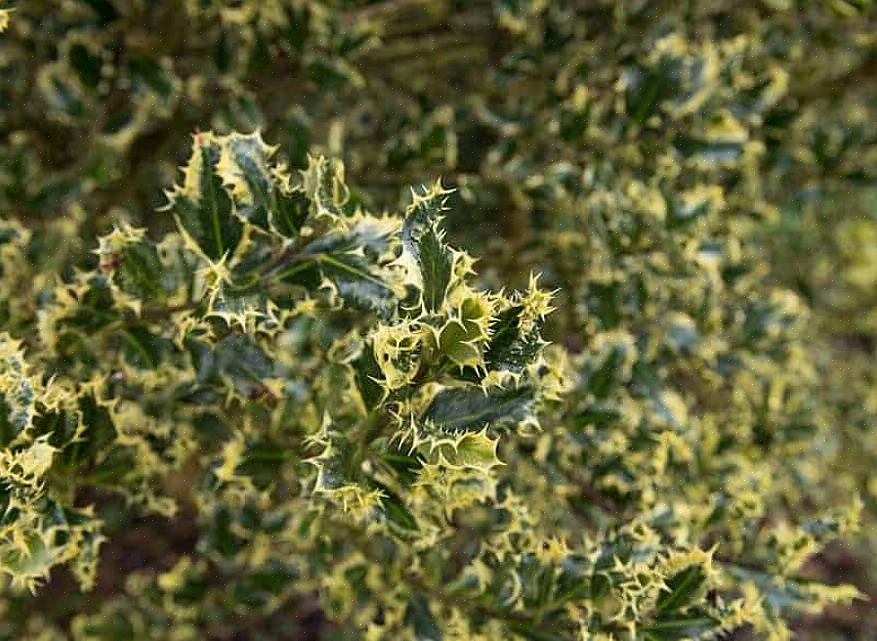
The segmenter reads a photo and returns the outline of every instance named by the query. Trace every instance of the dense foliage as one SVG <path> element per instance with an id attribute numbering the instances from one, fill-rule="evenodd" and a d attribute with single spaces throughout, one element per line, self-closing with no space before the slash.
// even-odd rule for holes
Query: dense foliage
<path id="1" fill-rule="evenodd" d="M 644 639 L 788 639 L 792 624 L 804 638 L 869 638 L 877 628 L 866 606 L 873 583 L 877 403 L 872 362 L 877 341 L 874 99 L 877 19 L 869 1 L 672 2 L 391 0 L 387 2 L 33 0 L 0 12 L 0 387 L 0 571 L 3 575 L 0 638 L 57 639 Z"/>

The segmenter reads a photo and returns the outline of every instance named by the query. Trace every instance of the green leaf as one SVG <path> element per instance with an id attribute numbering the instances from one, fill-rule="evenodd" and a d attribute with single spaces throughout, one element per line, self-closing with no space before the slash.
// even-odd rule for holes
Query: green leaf
<path id="1" fill-rule="evenodd" d="M 74 69 L 82 84 L 92 90 L 96 88 L 100 81 L 101 77 L 101 69 L 103 62 L 99 52 L 90 51 L 84 44 L 76 43 L 70 47 L 68 54 L 68 61 L 72 69 Z"/>
<path id="2" fill-rule="evenodd" d="M 245 541 L 236 535 L 232 520 L 232 516 L 228 507 L 220 505 L 216 507 L 206 532 L 205 541 L 209 547 L 225 558 L 231 558 L 245 545 Z"/>
<path id="3" fill-rule="evenodd" d="M 146 325 L 138 325 L 120 330 L 119 334 L 122 340 L 124 359 L 132 366 L 143 369 L 154 369 L 160 365 L 171 348 L 171 342 L 167 339 L 160 336 L 150 331 Z"/>
<path id="4" fill-rule="evenodd" d="M 277 192 L 275 206 L 271 209 L 269 218 L 272 228 L 279 234 L 288 238 L 293 238 L 297 236 L 310 212 L 311 202 L 303 191 L 295 189 L 286 194 Z"/>
<path id="5" fill-rule="evenodd" d="M 506 623 L 507 627 L 514 633 L 521 636 L 530 641 L 572 641 L 575 637 L 572 635 L 567 636 L 555 631 L 547 624 L 511 621 Z"/>
<path id="6" fill-rule="evenodd" d="M 570 601 L 587 598 L 591 590 L 591 581 L 587 572 L 591 564 L 585 557 L 577 555 L 570 555 L 564 561 L 556 582 L 553 601 L 559 605 Z"/>
<path id="7" fill-rule="evenodd" d="M 214 350 L 210 350 L 192 340 L 188 346 L 196 358 L 198 383 L 214 383 L 225 378 L 241 394 L 247 397 L 254 397 L 264 391 L 265 387 L 262 381 L 273 373 L 273 363 L 260 347 L 245 335 L 230 335 L 217 344 Z"/>
<path id="8" fill-rule="evenodd" d="M 390 285 L 385 281 L 377 259 L 389 246 L 388 230 L 364 221 L 348 232 L 331 234 L 312 243 L 303 248 L 302 254 L 313 256 L 319 267 L 321 274 L 335 286 L 340 297 L 351 306 L 373 311 L 383 318 L 389 317 L 395 309 L 396 297 Z"/>
<path id="9" fill-rule="evenodd" d="M 50 109 L 60 116 L 66 118 L 80 120 L 88 116 L 90 112 L 88 101 L 81 85 L 76 79 L 76 73 L 68 64 L 59 61 L 44 65 L 39 71 L 37 84 L 43 99 Z"/>
<path id="10" fill-rule="evenodd" d="M 272 562 L 265 568 L 246 575 L 240 581 L 233 583 L 233 595 L 236 602 L 252 608 L 264 606 L 268 604 L 285 590 L 299 577 L 299 573 L 294 566 L 281 564 L 277 562 Z"/>
<path id="11" fill-rule="evenodd" d="M 681 609 L 689 605 L 699 588 L 703 585 L 707 578 L 704 568 L 699 565 L 692 565 L 677 573 L 667 580 L 667 588 L 662 591 L 657 600 L 655 611 L 658 616 Z"/>
<path id="12" fill-rule="evenodd" d="M 442 307 L 451 278 L 453 263 L 453 254 L 450 248 L 442 242 L 441 236 L 435 227 L 430 227 L 416 240 L 417 252 L 417 260 L 420 268 L 422 280 L 422 294 L 424 303 L 428 312 L 436 312 Z"/>
<path id="13" fill-rule="evenodd" d="M 425 459 L 435 462 L 441 457 L 449 465 L 453 467 L 472 469 L 488 472 L 494 467 L 502 464 L 497 455 L 498 438 L 491 439 L 484 430 L 473 432 L 465 432 L 459 435 L 453 442 L 440 442 L 436 445 L 423 447 L 421 452 Z"/>
<path id="14" fill-rule="evenodd" d="M 73 309 L 71 314 L 58 320 L 60 325 L 71 327 L 86 333 L 92 333 L 119 319 L 119 311 L 116 307 L 112 292 L 105 279 L 101 278 L 94 278 L 89 282 L 89 286 L 86 292 L 82 297 L 79 306 Z"/>
<path id="15" fill-rule="evenodd" d="M 384 387 L 375 381 L 381 380 L 383 376 L 372 347 L 370 343 L 366 343 L 363 347 L 361 355 L 353 363 L 356 384 L 366 408 L 371 410 L 378 406 L 384 398 Z"/>
<path id="16" fill-rule="evenodd" d="M 421 596 L 412 596 L 409 600 L 405 615 L 405 623 L 413 628 L 415 634 L 415 638 L 421 641 L 441 641 L 443 636 L 430 610 L 427 600 Z"/>
<path id="17" fill-rule="evenodd" d="M 383 318 L 389 317 L 395 307 L 395 297 L 393 291 L 382 278 L 371 271 L 369 262 L 360 256 L 350 253 L 324 254 L 319 259 L 319 265 L 324 276 L 334 284 L 341 298 L 354 307 L 371 310 Z"/>
<path id="18" fill-rule="evenodd" d="M 439 336 L 439 348 L 441 352 L 457 365 L 464 366 L 473 366 L 478 364 L 480 353 L 475 341 L 480 338 L 482 333 L 480 329 L 472 323 L 467 323 L 466 321 L 452 320 L 445 325 Z"/>
<path id="19" fill-rule="evenodd" d="M 572 426 L 579 431 L 589 425 L 593 425 L 598 428 L 604 428 L 615 423 L 620 420 L 622 413 L 621 409 L 615 405 L 607 404 L 595 404 L 586 406 L 580 413 L 574 415 Z"/>
<path id="20" fill-rule="evenodd" d="M 198 437 L 207 443 L 223 441 L 230 439 L 233 434 L 232 428 L 227 424 L 220 414 L 207 411 L 196 414 L 192 421 L 193 426 Z"/>
<path id="21" fill-rule="evenodd" d="M 479 388 L 456 388 L 443 391 L 436 395 L 422 417 L 441 428 L 455 431 L 480 429 L 485 426 L 497 427 L 520 422 L 531 417 L 534 411 L 534 390 L 526 385 L 518 388 L 492 388 L 486 392 Z"/>
<path id="22" fill-rule="evenodd" d="M 119 15 L 118 11 L 110 0 L 81 0 L 82 4 L 87 5 L 98 17 L 102 25 L 106 25 L 118 19 Z"/>
<path id="23" fill-rule="evenodd" d="M 302 171 L 302 184 L 305 194 L 314 207 L 313 212 L 315 216 L 345 216 L 345 206 L 349 197 L 349 192 L 344 182 L 344 167 L 340 161 L 330 160 L 322 156 L 308 157 L 308 168 Z"/>
<path id="24" fill-rule="evenodd" d="M 37 412 L 37 393 L 32 380 L 28 375 L 27 366 L 21 346 L 6 333 L 0 333 L 0 386 L 0 434 L 4 441 L 10 440 L 23 431 L 29 429 Z"/>
<path id="25" fill-rule="evenodd" d="M 190 160 L 183 170 L 184 178 L 183 183 L 167 193 L 169 202 L 167 208 L 172 210 L 179 226 L 198 246 L 207 258 L 217 261 L 228 253 L 234 253 L 242 237 L 242 225 L 232 214 L 232 203 L 216 170 L 220 155 L 220 144 L 210 132 L 194 136 Z"/>
<path id="26" fill-rule="evenodd" d="M 156 249 L 154 245 L 144 242 L 136 242 L 125 247 L 123 255 L 115 276 L 116 282 L 121 289 L 142 301 L 154 304 L 160 303 L 166 296 L 166 292 L 162 282 L 163 274 L 163 267 Z"/>
<path id="27" fill-rule="evenodd" d="M 290 453 L 275 443 L 267 441 L 248 444 L 241 456 L 240 461 L 234 470 L 236 475 L 250 477 L 257 488 L 263 489 L 269 486 L 277 477 L 280 469 L 290 458 Z"/>
<path id="28" fill-rule="evenodd" d="M 519 306 L 514 306 L 502 312 L 497 318 L 493 326 L 490 342 L 484 356 L 485 364 L 489 369 L 502 371 L 521 372 L 534 361 L 544 344 L 539 333 L 539 323 L 535 323 L 532 331 L 525 335 L 521 335 L 519 319 L 523 308 Z"/>
<path id="29" fill-rule="evenodd" d="M 307 78 L 323 90 L 339 90 L 348 84 L 355 86 L 363 84 L 361 78 L 355 69 L 343 60 L 335 58 L 329 59 L 322 57 L 314 57 L 309 60 L 306 69 Z"/>
<path id="30" fill-rule="evenodd" d="M 89 483 L 111 487 L 124 483 L 132 472 L 137 469 L 137 453 L 133 447 L 123 446 L 113 446 L 106 454 L 102 455 L 99 461 L 89 472 L 87 478 Z"/>
<path id="31" fill-rule="evenodd" d="M 381 509 L 388 520 L 392 525 L 402 530 L 413 531 L 419 529 L 417 521 L 400 497 L 388 487 L 370 476 L 369 481 L 372 486 L 381 490 L 382 495 L 381 500 Z"/>
<path id="32" fill-rule="evenodd" d="M 104 407 L 99 405 L 94 397 L 90 394 L 79 398 L 79 408 L 82 414 L 82 421 L 86 428 L 81 441 L 72 444 L 78 454 L 84 458 L 95 456 L 115 440 L 118 434 L 108 410 Z"/>
<path id="33" fill-rule="evenodd" d="M 156 61 L 145 57 L 133 57 L 129 62 L 129 69 L 135 85 L 142 90 L 155 94 L 164 100 L 170 100 L 174 94 L 176 77 Z"/>
<path id="34" fill-rule="evenodd" d="M 592 374 L 587 378 L 587 390 L 597 398 L 602 399 L 606 398 L 615 388 L 621 384 L 620 371 L 625 359 L 625 354 L 622 348 L 614 345 L 604 359 Z"/>
<path id="35" fill-rule="evenodd" d="M 423 195 L 414 194 L 414 199 L 411 205 L 407 208 L 402 228 L 401 238 L 405 250 L 417 258 L 418 252 L 417 241 L 427 229 L 440 222 L 447 198 L 447 191 L 436 185 L 433 189 L 426 191 Z"/>
<path id="36" fill-rule="evenodd" d="M 642 628 L 642 634 L 647 641 L 671 641 L 692 640 L 704 638 L 712 638 L 712 634 L 716 632 L 719 626 L 715 620 L 707 616 L 690 616 L 688 617 L 670 618 L 652 623 Z"/>
<path id="37" fill-rule="evenodd" d="M 256 132 L 248 135 L 233 133 L 221 139 L 221 157 L 218 167 L 226 185 L 231 187 L 235 211 L 238 216 L 264 230 L 268 229 L 270 211 L 274 209 L 276 186 L 271 174 L 270 157 L 273 151 L 262 139 L 260 133 Z"/>
<path id="38" fill-rule="evenodd" d="M 17 421 L 9 420 L 13 413 L 13 407 L 7 401 L 4 393 L 0 393 L 0 445 L 4 446 L 13 440 L 21 431 Z"/>

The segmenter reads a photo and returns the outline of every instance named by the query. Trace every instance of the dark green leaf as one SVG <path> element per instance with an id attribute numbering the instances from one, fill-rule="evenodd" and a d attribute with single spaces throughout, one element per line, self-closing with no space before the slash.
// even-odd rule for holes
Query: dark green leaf
<path id="1" fill-rule="evenodd" d="M 301 190 L 294 190 L 288 194 L 276 193 L 276 204 L 270 213 L 270 222 L 276 232 L 288 238 L 295 238 L 310 213 L 311 202 Z"/>
<path id="2" fill-rule="evenodd" d="M 546 623 L 534 623 L 511 621 L 505 625 L 513 632 L 531 641 L 571 641 L 576 638 L 573 634 L 568 635 L 564 635 L 552 629 L 552 626 Z"/>
<path id="3" fill-rule="evenodd" d="M 384 388 L 375 381 L 383 377 L 372 348 L 371 344 L 365 344 L 361 354 L 353 363 L 356 383 L 366 408 L 370 410 L 375 408 L 384 398 Z"/>
<path id="4" fill-rule="evenodd" d="M 249 192 L 249 200 L 235 200 L 235 212 L 242 218 L 264 230 L 268 229 L 269 211 L 274 209 L 275 184 L 270 172 L 269 155 L 271 150 L 264 142 L 259 133 L 248 135 L 233 134 L 226 139 L 227 150 L 239 179 L 244 182 Z"/>
<path id="5" fill-rule="evenodd" d="M 174 90 L 174 77 L 170 72 L 153 59 L 142 57 L 135 57 L 128 63 L 134 81 L 139 84 L 141 88 L 153 93 L 166 100 L 172 97 Z"/>
<path id="6" fill-rule="evenodd" d="M 694 616 L 688 617 L 670 618 L 652 623 L 642 628 L 643 637 L 648 641 L 677 641 L 704 638 L 711 638 L 706 636 L 716 631 L 718 626 L 715 620 L 706 616 Z"/>
<path id="7" fill-rule="evenodd" d="M 423 419 L 433 422 L 436 426 L 450 430 L 476 430 L 487 425 L 497 427 L 519 422 L 531 416 L 533 412 L 534 392 L 532 388 L 525 386 L 511 389 L 493 388 L 486 393 L 481 388 L 464 388 L 448 389 L 437 394 L 423 415 Z"/>
<path id="8" fill-rule="evenodd" d="M 101 78 L 101 69 L 103 62 L 99 55 L 94 55 L 84 44 L 76 44 L 70 47 L 68 56 L 68 60 L 71 66 L 76 72 L 81 82 L 86 86 L 92 89 L 96 88 Z"/>
<path id="9" fill-rule="evenodd" d="M 453 264 L 453 254 L 449 247 L 443 243 L 439 233 L 432 227 L 420 235 L 416 243 L 417 247 L 417 258 L 421 272 L 423 287 L 422 291 L 424 304 L 429 312 L 435 312 L 442 306 L 451 277 Z"/>
<path id="10" fill-rule="evenodd" d="M 235 469 L 236 474 L 249 477 L 253 480 L 255 486 L 261 489 L 266 487 L 277 477 L 281 466 L 289 460 L 290 453 L 269 440 L 263 442 L 248 444 L 241 456 L 240 461 Z"/>
<path id="11" fill-rule="evenodd" d="M 489 369 L 519 373 L 533 362 L 543 344 L 539 332 L 538 324 L 531 332 L 526 335 L 521 334 L 519 323 L 520 314 L 522 309 L 519 305 L 506 310 L 499 315 L 492 329 L 491 339 L 485 354 L 485 363 Z"/>
<path id="12" fill-rule="evenodd" d="M 219 146 L 210 134 L 202 134 L 195 137 L 191 158 L 186 169 L 184 184 L 176 187 L 169 195 L 169 207 L 174 211 L 178 224 L 198 245 L 207 257 L 216 261 L 236 249 L 242 237 L 242 225 L 232 214 L 232 203 L 222 184 L 222 180 L 214 171 L 219 158 Z"/>
<path id="13" fill-rule="evenodd" d="M 443 636 L 430 610 L 427 600 L 421 596 L 413 596 L 409 600 L 405 615 L 405 623 L 413 628 L 418 641 L 441 641 Z"/>
<path id="14" fill-rule="evenodd" d="M 445 195 L 441 193 L 431 193 L 422 198 L 417 198 L 413 204 L 407 209 L 401 232 L 401 239 L 405 250 L 417 258 L 419 250 L 417 246 L 417 241 L 426 230 L 441 221 L 441 213 L 444 209 Z"/>
<path id="15" fill-rule="evenodd" d="M 246 396 L 254 396 L 264 390 L 263 379 L 271 375 L 273 370 L 273 363 L 261 348 L 245 335 L 233 335 L 224 339 L 216 346 L 215 355 L 215 363 L 217 372 L 231 381 L 237 391 Z"/>
<path id="16" fill-rule="evenodd" d="M 400 497 L 387 486 L 370 477 L 369 481 L 372 486 L 381 490 L 382 495 L 381 500 L 381 509 L 391 524 L 403 530 L 418 530 L 418 525 L 416 519 L 409 510 Z"/>
<path id="17" fill-rule="evenodd" d="M 144 302 L 154 304 L 160 303 L 165 297 L 166 293 L 162 283 L 163 269 L 157 250 L 153 245 L 143 242 L 137 242 L 126 247 L 115 276 L 118 286 L 124 291 Z"/>
<path id="18" fill-rule="evenodd" d="M 138 325 L 121 329 L 119 333 L 123 343 L 123 351 L 125 360 L 131 365 L 143 369 L 154 369 L 160 365 L 171 348 L 171 342 L 149 330 L 145 325 Z"/>
<path id="19" fill-rule="evenodd" d="M 369 270 L 370 266 L 366 260 L 355 254 L 327 254 L 320 257 L 319 262 L 322 273 L 335 285 L 341 298 L 353 306 L 358 308 L 372 310 L 382 317 L 387 317 L 391 314 L 395 304 L 395 298 L 392 290 L 380 277 Z"/>
<path id="20" fill-rule="evenodd" d="M 699 565 L 692 565 L 672 576 L 667 582 L 667 588 L 660 593 L 656 605 L 656 614 L 660 616 L 683 608 L 690 604 L 691 600 L 706 580 L 707 576 L 703 568 Z"/>
<path id="21" fill-rule="evenodd" d="M 269 603 L 271 599 L 281 594 L 294 581 L 298 578 L 298 571 L 293 567 L 273 563 L 265 569 L 261 569 L 245 576 L 240 581 L 233 583 L 234 599 L 239 603 L 251 607 L 261 607 Z"/>
<path id="22" fill-rule="evenodd" d="M 117 433 L 108 410 L 104 407 L 99 405 L 92 395 L 86 395 L 79 400 L 79 408 L 82 413 L 82 421 L 86 428 L 82 441 L 73 445 L 82 455 L 89 457 L 95 455 L 115 440 Z"/>

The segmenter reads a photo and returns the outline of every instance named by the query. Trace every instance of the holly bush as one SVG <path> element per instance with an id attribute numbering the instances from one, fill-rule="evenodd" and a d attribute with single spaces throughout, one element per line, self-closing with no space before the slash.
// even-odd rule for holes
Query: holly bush
<path id="1" fill-rule="evenodd" d="M 0 639 L 446 639 L 613 640 L 730 639 L 869 638 L 868 600 L 874 593 L 875 427 L 873 201 L 875 16 L 870 2 L 642 2 L 391 0 L 383 2 L 42 0 L 7 4 L 0 14 L 0 323 Z"/>

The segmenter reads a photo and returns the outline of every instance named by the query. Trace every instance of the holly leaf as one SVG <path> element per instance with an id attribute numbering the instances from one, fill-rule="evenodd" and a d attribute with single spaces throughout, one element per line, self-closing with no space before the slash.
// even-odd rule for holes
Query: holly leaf
<path id="1" fill-rule="evenodd" d="M 268 230 L 269 212 L 273 207 L 276 186 L 271 174 L 270 157 L 276 150 L 265 143 L 258 131 L 251 134 L 233 133 L 221 139 L 221 151 L 217 168 L 226 186 L 231 192 L 235 213 L 244 220 L 264 230 Z"/>
<path id="2" fill-rule="evenodd" d="M 276 233 L 289 238 L 293 238 L 297 236 L 310 212 L 311 202 L 303 191 L 296 189 L 286 193 L 276 193 L 275 206 L 270 210 L 269 222 Z"/>
<path id="3" fill-rule="evenodd" d="M 384 399 L 385 389 L 378 381 L 384 376 L 375 357 L 372 345 L 367 343 L 363 348 L 362 353 L 353 363 L 356 384 L 366 408 L 371 411 Z"/>
<path id="4" fill-rule="evenodd" d="M 380 317 L 385 318 L 391 315 L 395 302 L 393 291 L 383 279 L 372 271 L 368 262 L 363 258 L 352 253 L 323 254 L 319 260 L 320 268 L 324 276 L 334 284 L 340 297 L 355 307 L 375 311 Z"/>
<path id="5" fill-rule="evenodd" d="M 232 201 L 224 189 L 222 179 L 216 170 L 221 151 L 219 141 L 209 132 L 194 135 L 190 160 L 183 169 L 184 178 L 182 184 L 167 192 L 168 202 L 167 208 L 173 211 L 178 225 L 183 233 L 190 237 L 207 258 L 217 261 L 227 254 L 233 253 L 239 244 L 244 230 L 239 220 L 232 215 Z"/>
<path id="6" fill-rule="evenodd" d="M 531 387 L 524 386 L 516 388 L 492 388 L 486 392 L 479 388 L 456 388 L 445 390 L 436 395 L 424 413 L 422 418 L 441 428 L 452 431 L 477 430 L 485 426 L 499 427 L 522 422 L 534 416 L 535 393 Z"/>
<path id="7" fill-rule="evenodd" d="M 382 254 L 389 248 L 391 230 L 379 224 L 377 219 L 365 219 L 347 231 L 330 234 L 307 245 L 301 253 L 315 260 L 323 277 L 334 285 L 339 296 L 353 307 L 373 311 L 383 318 L 389 317 L 395 308 L 396 298 L 393 290 L 385 278 L 385 273 L 380 263 Z"/>
<path id="8" fill-rule="evenodd" d="M 519 306 L 514 306 L 502 312 L 497 318 L 493 326 L 490 342 L 484 356 L 486 366 L 491 370 L 508 371 L 520 373 L 535 360 L 544 344 L 539 333 L 541 323 L 533 323 L 534 327 L 531 331 L 525 334 L 521 332 L 519 319 L 523 308 Z"/>
<path id="9" fill-rule="evenodd" d="M 688 616 L 669 617 L 659 620 L 647 625 L 642 628 L 643 638 L 647 641 L 675 641 L 705 639 L 712 638 L 719 628 L 718 621 L 704 614 L 695 613 L 694 615 Z"/>
<path id="10" fill-rule="evenodd" d="M 120 336 L 122 340 L 123 353 L 126 363 L 141 369 L 155 369 L 161 364 L 171 348 L 171 341 L 154 333 L 146 325 L 137 325 L 120 330 Z"/>
<path id="11" fill-rule="evenodd" d="M 272 231 L 289 238 L 296 237 L 309 213 L 311 201 L 301 189 L 289 187 L 289 181 L 284 169 L 271 160 L 277 148 L 266 145 L 259 132 L 246 135 L 233 133 L 222 139 L 222 149 L 218 169 L 231 192 L 236 215 L 266 231 Z"/>
<path id="12" fill-rule="evenodd" d="M 666 588 L 662 590 L 658 597 L 655 610 L 658 617 L 681 609 L 689 605 L 696 594 L 707 578 L 707 574 L 702 566 L 696 564 L 688 567 L 675 574 L 666 581 Z"/>
<path id="13" fill-rule="evenodd" d="M 123 255 L 115 276 L 115 281 L 122 290 L 142 301 L 157 304 L 164 300 L 167 293 L 163 285 L 163 267 L 156 249 L 154 245 L 144 242 L 136 242 L 125 247 Z"/>
<path id="14" fill-rule="evenodd" d="M 424 304 L 429 312 L 435 312 L 441 308 L 451 279 L 453 264 L 453 251 L 442 242 L 441 235 L 435 227 L 430 227 L 416 240 L 417 252 L 417 261 L 420 268 L 422 280 L 422 293 Z"/>

